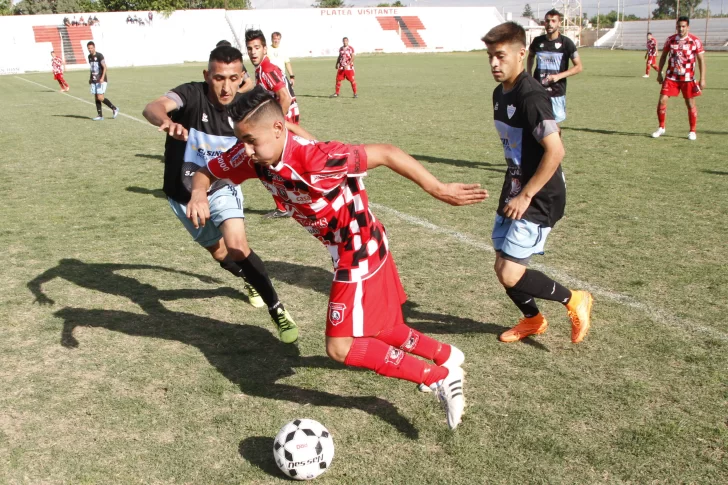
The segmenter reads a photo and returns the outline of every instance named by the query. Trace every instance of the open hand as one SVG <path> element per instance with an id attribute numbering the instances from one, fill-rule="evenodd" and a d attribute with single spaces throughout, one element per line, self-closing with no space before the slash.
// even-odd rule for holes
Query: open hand
<path id="1" fill-rule="evenodd" d="M 188 137 L 188 130 L 181 124 L 173 122 L 171 119 L 167 119 L 160 124 L 158 131 L 162 131 L 166 132 L 175 139 L 182 141 L 187 141 Z"/>
<path id="2" fill-rule="evenodd" d="M 456 206 L 470 205 L 482 202 L 488 197 L 488 193 L 486 189 L 482 189 L 480 184 L 447 183 L 449 184 L 443 184 L 440 190 L 433 194 L 436 198 L 451 205 Z"/>

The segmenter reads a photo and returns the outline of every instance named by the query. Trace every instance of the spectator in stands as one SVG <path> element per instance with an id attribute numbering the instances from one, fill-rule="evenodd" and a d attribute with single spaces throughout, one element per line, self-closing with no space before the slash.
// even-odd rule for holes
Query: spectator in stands
<path id="1" fill-rule="evenodd" d="M 84 26 L 86 26 L 87 25 L 85 21 L 83 16 L 82 15 L 79 19 L 79 25 Z"/>
<path id="2" fill-rule="evenodd" d="M 128 24 L 133 22 L 132 16 L 131 18 L 131 15 L 128 15 L 126 21 L 127 25 Z"/>
<path id="3" fill-rule="evenodd" d="M 251 90 L 254 88 L 255 84 L 251 77 L 249 75 L 243 63 L 242 69 L 243 71 L 243 79 L 238 89 L 238 93 L 243 93 Z M 216 48 L 223 46 L 228 47 L 232 47 L 232 45 L 229 41 L 225 40 L 221 40 L 216 44 Z"/>
<path id="4" fill-rule="evenodd" d="M 284 49 L 280 47 L 281 35 L 279 32 L 273 32 L 271 36 L 271 41 L 272 45 L 268 48 L 268 55 L 271 62 L 279 68 L 284 75 L 287 73 L 292 88 L 295 84 L 295 78 L 290 61 L 290 59 Z"/>
<path id="5" fill-rule="evenodd" d="M 148 24 L 151 25 L 153 21 L 153 13 L 154 12 L 150 11 L 148 13 Z"/>
<path id="6" fill-rule="evenodd" d="M 74 26 L 78 26 L 78 22 L 75 16 L 76 15 L 74 15 L 71 21 L 71 25 Z"/>
<path id="7" fill-rule="evenodd" d="M 533 77 L 543 85 L 550 96 L 555 119 L 558 124 L 566 119 L 566 78 L 580 73 L 583 68 L 577 49 L 573 41 L 560 33 L 562 14 L 553 8 L 545 14 L 545 24 L 546 34 L 534 38 L 530 46 L 527 61 L 527 69 L 529 74 L 533 72 Z M 569 68 L 569 60 L 573 63 L 573 67 Z M 534 58 L 537 62 L 534 70 Z"/>
<path id="8" fill-rule="evenodd" d="M 63 25 L 66 26 L 66 27 L 71 25 L 71 23 L 68 17 L 64 17 L 63 21 Z"/>

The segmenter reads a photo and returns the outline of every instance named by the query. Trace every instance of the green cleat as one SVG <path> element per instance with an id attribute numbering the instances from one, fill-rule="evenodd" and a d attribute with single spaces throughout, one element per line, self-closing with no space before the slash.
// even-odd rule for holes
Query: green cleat
<path id="1" fill-rule="evenodd" d="M 265 303 L 260 295 L 254 287 L 248 283 L 245 283 L 245 288 L 248 294 L 249 304 L 255 308 L 260 308 L 266 305 Z"/>
<path id="2" fill-rule="evenodd" d="M 271 318 L 277 327 L 280 340 L 284 343 L 291 344 L 296 342 L 298 338 L 298 329 L 297 325 L 288 312 L 288 311 L 278 306 L 275 310 L 271 311 Z"/>

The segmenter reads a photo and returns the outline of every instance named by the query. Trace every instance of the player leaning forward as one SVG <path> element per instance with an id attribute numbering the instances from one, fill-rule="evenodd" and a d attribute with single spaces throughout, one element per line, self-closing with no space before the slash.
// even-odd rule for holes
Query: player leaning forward
<path id="1" fill-rule="evenodd" d="M 148 121 L 167 133 L 164 160 L 165 164 L 163 188 L 172 210 L 196 242 L 206 249 L 222 268 L 245 279 L 251 305 L 258 307 L 266 305 L 273 321 L 277 326 L 280 339 L 286 343 L 294 343 L 298 337 L 298 327 L 280 301 L 267 273 L 264 263 L 249 246 L 246 237 L 243 207 L 243 197 L 240 188 L 229 180 L 218 180 L 202 195 L 212 206 L 212 223 L 203 228 L 194 227 L 186 217 L 187 205 L 190 199 L 192 177 L 205 163 L 236 143 L 234 131 L 225 107 L 235 99 L 244 76 L 242 53 L 234 47 L 221 45 L 210 53 L 207 69 L 203 71 L 205 82 L 189 82 L 173 88 L 163 96 L 146 105 L 143 114 Z"/>
<path id="2" fill-rule="evenodd" d="M 272 195 L 292 213 L 292 217 L 329 249 L 335 268 L 326 322 L 326 352 L 332 359 L 350 366 L 370 369 L 379 374 L 431 386 L 446 410 L 448 424 L 453 430 L 460 422 L 464 406 L 462 352 L 453 346 L 438 341 L 406 326 L 401 307 L 406 299 L 395 264 L 389 251 L 386 230 L 371 212 L 362 179 L 368 170 L 383 165 L 415 182 L 433 197 L 453 205 L 473 204 L 485 199 L 488 193 L 477 184 L 443 184 L 410 156 L 390 145 L 348 145 L 343 143 L 310 141 L 292 134 L 286 128 L 280 104 L 259 86 L 229 107 L 239 143 L 219 157 L 208 161 L 206 170 L 197 171 L 193 179 L 193 188 L 187 214 L 195 225 L 209 218 L 206 191 L 213 179 L 224 177 L 237 183 L 250 178 L 259 178 Z M 424 357 L 432 363 L 414 357 Z"/>
<path id="3" fill-rule="evenodd" d="M 536 298 L 557 301 L 565 305 L 572 323 L 572 343 L 580 343 L 589 329 L 592 296 L 586 291 L 571 291 L 538 271 L 527 268 L 532 254 L 543 254 L 546 238 L 555 224 L 563 215 L 565 204 L 565 184 L 560 164 L 565 154 L 547 91 L 523 69 L 523 60 L 527 52 L 524 28 L 513 22 L 507 22 L 494 28 L 482 39 L 486 45 L 492 74 L 495 80 L 501 83 L 493 92 L 494 120 L 504 151 L 508 167 L 500 198 L 492 236 L 493 244 L 496 251 L 495 271 L 507 294 L 525 316 L 516 326 L 500 335 L 503 342 L 515 342 L 528 336 L 545 332 L 548 324 L 535 302 Z"/>

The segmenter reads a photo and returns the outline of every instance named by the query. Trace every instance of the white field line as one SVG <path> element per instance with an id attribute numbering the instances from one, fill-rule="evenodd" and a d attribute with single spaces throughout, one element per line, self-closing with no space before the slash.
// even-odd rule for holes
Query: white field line
<path id="1" fill-rule="evenodd" d="M 550 274 L 568 287 L 586 290 L 599 298 L 612 301 L 627 307 L 644 312 L 653 322 L 681 329 L 687 332 L 698 332 L 709 335 L 720 340 L 728 341 L 728 335 L 718 330 L 680 318 L 658 307 L 643 303 L 631 297 L 589 283 L 573 277 L 555 268 L 536 263 L 531 263 L 530 267 Z M 370 202 L 371 207 L 387 213 L 410 224 L 424 228 L 431 232 L 449 237 L 469 246 L 489 252 L 494 252 L 492 245 L 473 236 L 449 229 L 440 227 L 425 220 L 396 210 L 383 205 Z M 146 121 L 120 112 L 122 116 L 154 128 Z M 21 77 L 15 76 L 17 78 L 44 88 L 54 90 L 49 87 Z M 94 103 L 68 94 L 58 92 L 77 100 L 95 106 Z"/>

